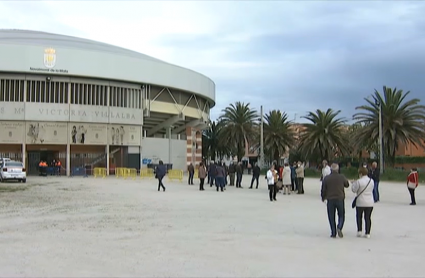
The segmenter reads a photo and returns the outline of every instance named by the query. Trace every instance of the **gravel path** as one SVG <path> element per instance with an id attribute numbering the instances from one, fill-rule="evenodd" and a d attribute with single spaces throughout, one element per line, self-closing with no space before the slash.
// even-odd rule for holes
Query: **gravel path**
<path id="1" fill-rule="evenodd" d="M 425 224 L 422 220 L 425 213 L 425 189 L 417 189 L 417 207 L 409 206 L 409 197 L 405 185 L 394 183 L 380 183 L 382 201 L 374 209 L 371 239 L 356 238 L 354 211 L 350 207 L 353 196 L 347 189 L 345 237 L 341 239 L 330 239 L 325 206 L 318 197 L 320 184 L 316 179 L 306 179 L 306 195 L 278 195 L 278 201 L 273 203 L 268 200 L 267 190 L 263 180 L 259 190 L 247 190 L 249 177 L 244 176 L 245 189 L 230 187 L 224 192 L 217 192 L 208 186 L 204 192 L 199 192 L 197 187 L 175 182 L 166 182 L 167 192 L 157 192 L 155 180 L 123 180 L 112 177 L 103 179 L 40 177 L 29 178 L 27 184 L 0 184 L 3 189 L 0 193 L 0 275 L 10 277 L 48 276 L 53 277 L 133 277 L 137 276 L 162 277 L 326 277 L 419 277 L 424 275 L 425 268 L 421 258 L 425 244 Z M 4 187 L 17 189 L 28 186 L 27 190 L 4 191 Z"/>

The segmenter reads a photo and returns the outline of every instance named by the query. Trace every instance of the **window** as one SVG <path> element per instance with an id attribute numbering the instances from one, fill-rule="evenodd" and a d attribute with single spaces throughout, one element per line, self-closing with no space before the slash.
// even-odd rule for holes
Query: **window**
<path id="1" fill-rule="evenodd" d="M 71 83 L 71 104 L 84 105 L 107 106 L 106 97 L 105 98 L 107 88 L 106 86 L 93 84 L 89 84 Z"/>
<path id="2" fill-rule="evenodd" d="M 24 96 L 24 84 L 25 86 L 24 80 L 13 80 L 1 79 L 0 82 L 0 101 L 7 102 L 23 102 Z"/>
<path id="3" fill-rule="evenodd" d="M 46 103 L 68 103 L 68 82 L 59 82 L 55 81 L 55 82 L 51 81 L 51 82 L 44 81 L 28 80 L 27 83 L 27 91 L 26 100 L 27 102 Z"/>
<path id="4" fill-rule="evenodd" d="M 120 87 L 111 86 L 110 89 L 109 101 L 109 105 L 113 107 L 120 107 L 125 108 L 140 109 L 141 107 L 140 101 L 141 99 L 141 90 L 139 89 Z"/>

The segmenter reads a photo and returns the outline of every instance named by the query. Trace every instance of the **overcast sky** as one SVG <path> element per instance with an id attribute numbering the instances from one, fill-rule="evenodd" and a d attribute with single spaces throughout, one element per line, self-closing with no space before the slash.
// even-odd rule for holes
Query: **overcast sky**
<path id="1" fill-rule="evenodd" d="M 414 97 L 425 96 L 420 81 L 425 78 L 425 2 L 415 1 L 322 1 L 233 1 L 128 1 L 57 1 L 53 2 L 35 1 L 0 1 L 0 28 L 9 28 L 37 30 L 87 38 L 131 49 L 202 73 L 213 79 L 216 85 L 216 106 L 210 113 L 214 120 L 228 104 L 237 101 L 249 102 L 257 110 L 263 104 L 265 112 L 276 108 L 286 111 L 291 119 L 305 115 L 307 111 L 330 108 L 341 110 L 344 117 L 351 118 L 355 107 L 364 103 L 363 98 L 373 93 L 374 89 L 382 90 L 383 85 L 410 90 Z"/>

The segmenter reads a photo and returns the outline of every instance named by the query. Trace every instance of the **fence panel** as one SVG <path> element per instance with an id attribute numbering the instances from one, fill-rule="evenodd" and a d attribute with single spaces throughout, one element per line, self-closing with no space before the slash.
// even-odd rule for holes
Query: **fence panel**
<path id="1" fill-rule="evenodd" d="M 94 176 L 95 178 L 100 177 L 105 178 L 107 175 L 107 169 L 105 168 L 96 167 L 95 169 L 94 167 Z"/>
<path id="2" fill-rule="evenodd" d="M 171 170 L 168 170 L 168 175 L 167 173 L 169 180 L 179 180 L 181 182 L 183 179 L 183 172 L 182 170 L 178 170 L 172 169 L 174 170 L 169 169 Z"/>

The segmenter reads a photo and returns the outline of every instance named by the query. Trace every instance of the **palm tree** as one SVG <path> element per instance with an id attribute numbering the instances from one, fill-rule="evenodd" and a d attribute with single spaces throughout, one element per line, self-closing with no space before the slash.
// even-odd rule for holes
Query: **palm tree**
<path id="1" fill-rule="evenodd" d="M 305 124 L 305 129 L 300 139 L 301 150 L 305 157 L 308 158 L 319 155 L 321 159 L 325 159 L 329 160 L 337 155 L 344 155 L 349 154 L 349 141 L 345 131 L 345 120 L 338 118 L 340 111 L 335 111 L 331 109 L 324 111 L 318 109 L 316 112 L 309 112 L 304 118 L 310 121 L 310 123 Z"/>
<path id="2" fill-rule="evenodd" d="M 355 108 L 361 111 L 354 115 L 353 119 L 364 126 L 357 138 L 358 142 L 370 140 L 374 142 L 379 142 L 379 104 L 381 105 L 383 138 L 384 156 L 388 156 L 390 164 L 394 165 L 395 161 L 395 154 L 400 144 L 406 145 L 410 143 L 417 147 L 424 147 L 423 140 L 425 136 L 425 106 L 419 104 L 420 100 L 416 98 L 409 100 L 406 99 L 411 91 L 405 93 L 401 90 L 394 89 L 384 86 L 382 96 L 376 89 L 371 99 L 365 98 L 367 104 Z"/>
<path id="3" fill-rule="evenodd" d="M 272 156 L 273 160 L 279 161 L 281 156 L 288 149 L 294 145 L 294 133 L 292 129 L 286 113 L 279 110 L 273 110 L 264 116 L 264 146 Z"/>
<path id="4" fill-rule="evenodd" d="M 225 144 L 223 138 L 223 128 L 224 126 L 222 122 L 218 121 L 219 122 L 213 121 L 208 129 L 204 130 L 202 136 L 202 147 L 203 157 L 207 157 L 212 160 L 216 160 L 217 154 L 221 158 L 231 154 L 231 147 Z"/>
<path id="5" fill-rule="evenodd" d="M 258 117 L 256 110 L 251 108 L 249 103 L 236 102 L 235 104 L 231 104 L 223 110 L 223 114 L 220 116 L 220 120 L 224 126 L 223 129 L 223 139 L 225 144 L 236 150 L 236 154 L 239 161 L 241 160 L 245 153 L 245 146 L 254 140 L 257 131 L 256 129 L 257 123 L 256 121 Z"/>

